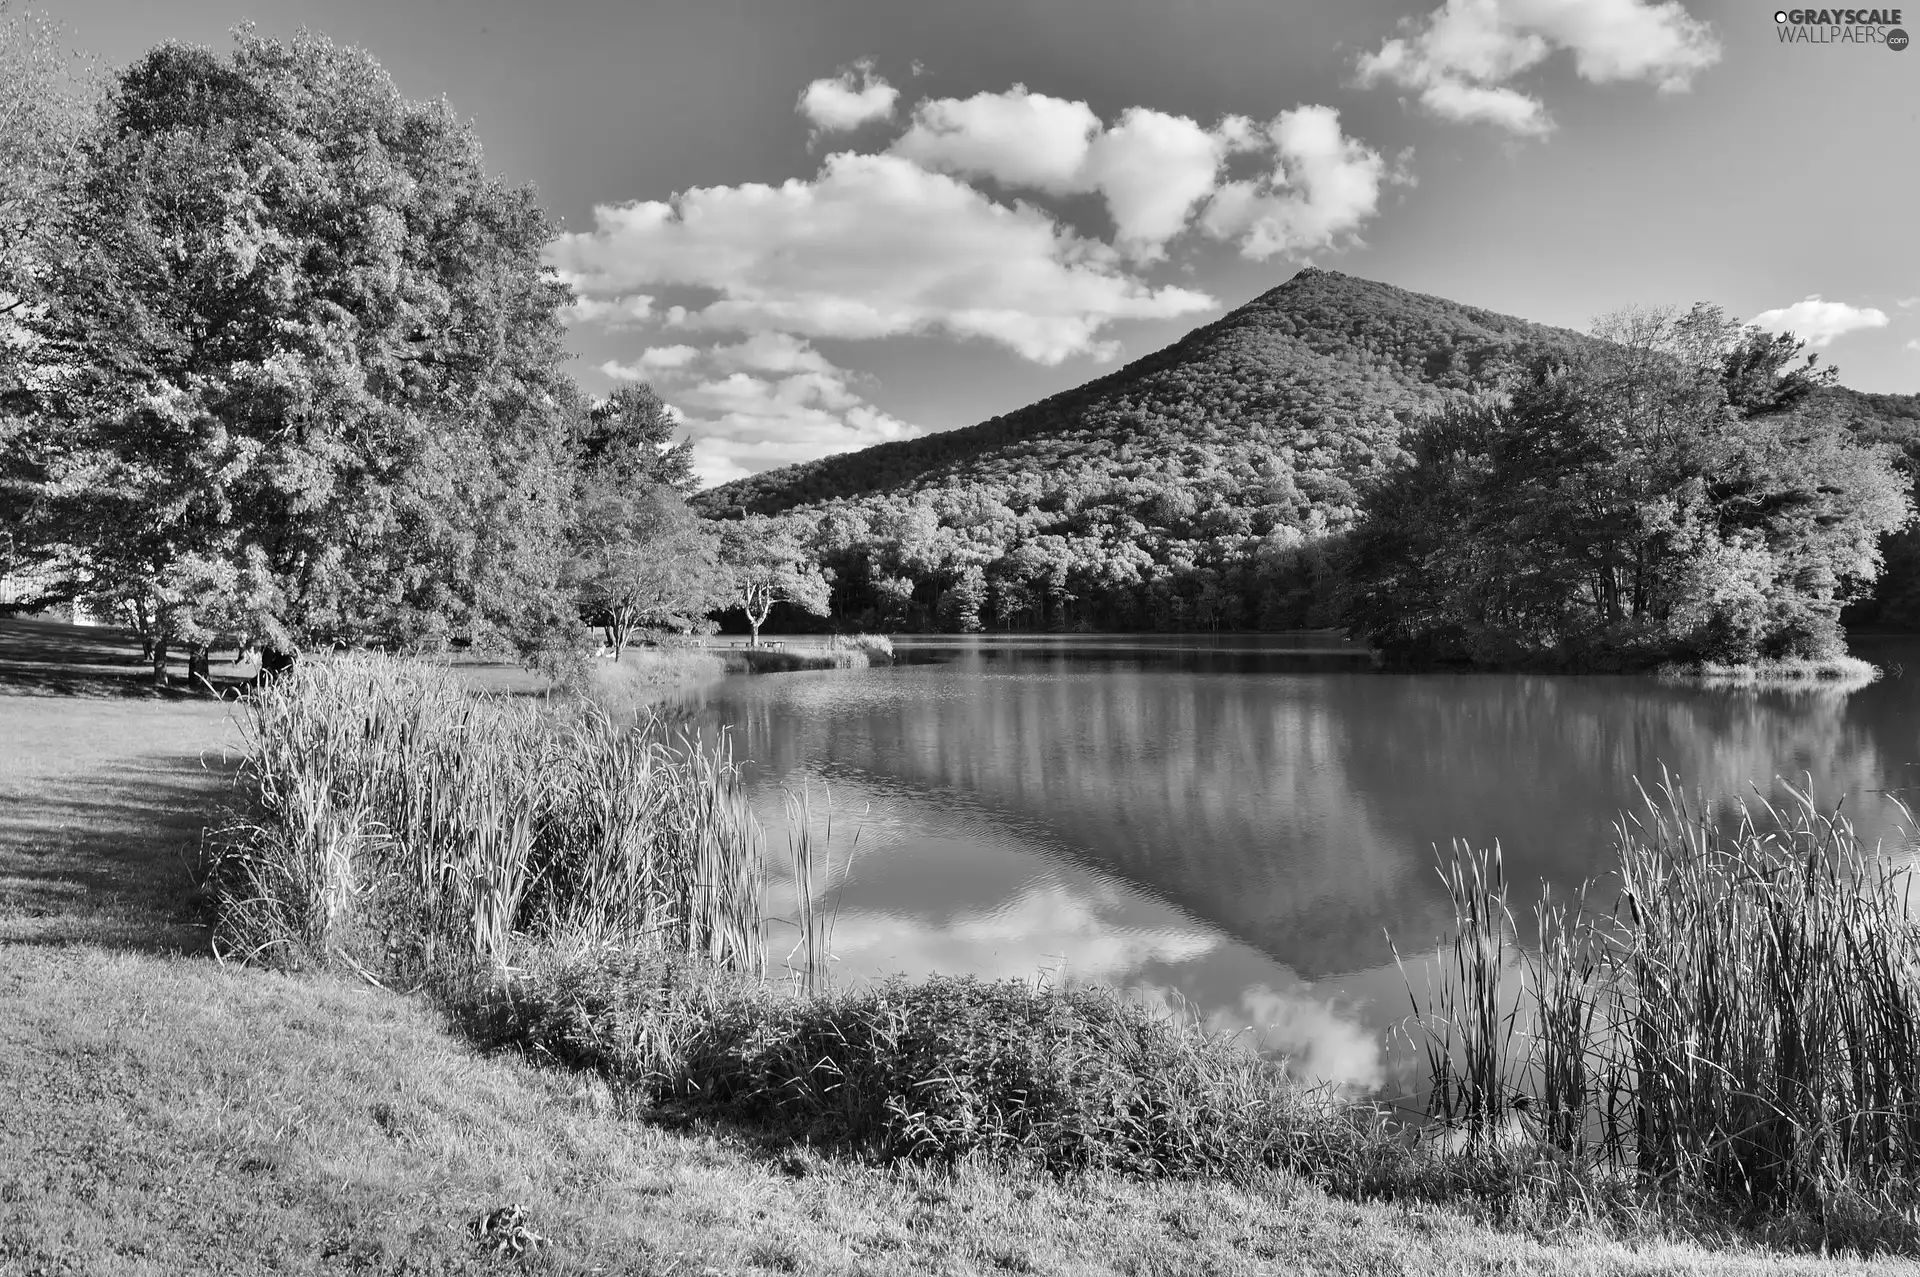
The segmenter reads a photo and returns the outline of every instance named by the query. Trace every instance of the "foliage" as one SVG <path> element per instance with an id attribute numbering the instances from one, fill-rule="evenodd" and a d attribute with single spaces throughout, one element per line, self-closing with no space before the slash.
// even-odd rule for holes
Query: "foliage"
<path id="1" fill-rule="evenodd" d="M 74 213 L 80 143 L 98 86 L 90 65 L 63 49 L 61 26 L 40 14 L 16 11 L 10 0 L 0 0 L 0 538 L 0 576 L 12 577 L 27 606 L 71 592 L 49 572 L 57 550 L 31 531 L 38 492 L 46 477 L 33 420 L 43 386 L 33 371 L 33 336 L 23 321 L 40 313 L 57 273 L 59 235 Z"/>
<path id="2" fill-rule="evenodd" d="M 709 525 L 696 518 L 670 486 L 643 480 L 621 481 L 597 473 L 584 480 L 575 507 L 564 579 L 583 617 L 603 628 L 618 662 L 636 628 L 683 631 L 702 626 L 708 613 L 726 606 L 732 597 L 731 582 L 719 561 L 719 538 Z"/>
<path id="3" fill-rule="evenodd" d="M 783 603 L 798 610 L 822 617 L 830 613 L 828 583 L 820 568 L 789 527 L 763 516 L 750 515 L 721 524 L 721 557 L 730 576 L 734 602 L 745 614 L 757 647 L 759 631 L 774 605 Z"/>
<path id="4" fill-rule="evenodd" d="M 588 408 L 580 425 L 574 449 L 583 469 L 625 485 L 647 483 L 663 485 L 684 496 L 692 491 L 696 482 L 692 466 L 691 440 L 674 441 L 673 433 L 678 423 L 672 411 L 647 384 L 626 384 L 616 389 L 607 399 Z"/>
<path id="5" fill-rule="evenodd" d="M 281 651 L 338 638 L 436 644 L 454 630 L 512 630 L 553 614 L 558 539 L 569 483 L 558 310 L 568 295 L 539 262 L 552 228 L 529 193 L 487 176 L 476 140 L 443 103 L 407 103 L 369 56 L 303 33 L 287 46 L 242 30 L 231 58 L 174 43 L 157 48 L 116 76 L 83 154 L 77 213 L 61 231 L 65 266 L 44 314 L 28 320 L 43 383 L 26 447 L 41 473 L 39 540 L 69 548 L 71 572 L 97 595 L 149 604 L 160 648 L 182 642 L 201 655 L 217 633 L 235 630 Z"/>
<path id="6" fill-rule="evenodd" d="M 1456 411 L 1547 362 L 1601 364 L 1609 344 L 1641 349 L 1658 331 L 1634 333 L 1631 314 L 1587 337 L 1311 268 L 1219 321 L 1110 375 L 985 424 L 756 475 L 695 496 L 695 507 L 718 517 L 749 510 L 782 516 L 832 573 L 834 614 L 858 625 L 894 629 L 1281 629 L 1340 624 L 1363 494 L 1406 455 L 1410 424 Z M 1715 346 L 1716 374 L 1698 386 L 1750 419 L 1821 417 L 1833 402 L 1866 402 L 1831 385 L 1832 370 L 1796 360 L 1802 347 L 1790 337 L 1740 331 L 1700 309 L 1695 326 Z M 1692 391 L 1675 384 L 1672 402 L 1640 404 L 1646 430 L 1686 410 Z M 1649 349 L 1617 356 L 1624 385 L 1662 363 Z"/>
<path id="7" fill-rule="evenodd" d="M 1278 1066 L 1186 1023 L 1157 1015 L 1103 987 L 1059 987 L 947 977 L 793 996 L 654 958 L 603 950 L 558 955 L 537 966 L 513 990 L 518 1017 L 509 1034 L 544 1055 L 604 1072 L 652 1098 L 883 1159 L 1014 1161 L 1053 1171 L 1107 1170 L 1154 1176 L 1246 1175 L 1277 1166 L 1312 1173 L 1364 1150 L 1367 1122 L 1292 1083 Z"/>
<path id="8" fill-rule="evenodd" d="M 1836 386 L 1813 395 L 1803 410 L 1846 430 L 1865 441 L 1893 444 L 1900 448 L 1905 472 L 1913 489 L 1916 505 L 1920 507 L 1920 395 L 1868 394 Z M 1886 567 L 1872 594 L 1856 600 L 1848 609 L 1847 623 L 1883 626 L 1911 630 L 1920 629 L 1920 527 L 1911 527 L 1884 538 L 1881 548 Z"/>
<path id="9" fill-rule="evenodd" d="M 1841 650 L 1840 608 L 1879 572 L 1878 537 L 1905 524 L 1913 511 L 1885 448 L 1861 444 L 1843 431 L 1790 409 L 1812 390 L 1804 370 L 1784 371 L 1797 345 L 1742 332 L 1713 307 L 1686 313 L 1645 312 L 1617 317 L 1600 330 L 1612 339 L 1569 368 L 1541 368 L 1507 395 L 1453 408 L 1416 427 L 1408 437 L 1409 458 L 1368 487 L 1370 515 L 1352 547 L 1349 622 L 1396 659 L 1622 667 L 1670 659 L 1741 662 L 1764 657 L 1828 657 Z M 1755 405 L 1742 412 L 1730 392 Z"/>

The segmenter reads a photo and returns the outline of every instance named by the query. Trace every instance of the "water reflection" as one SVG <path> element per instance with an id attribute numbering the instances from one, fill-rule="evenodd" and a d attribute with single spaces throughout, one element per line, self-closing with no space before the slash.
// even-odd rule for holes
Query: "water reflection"
<path id="1" fill-rule="evenodd" d="M 915 645 L 943 663 L 734 680 L 710 694 L 700 712 L 709 723 L 731 723 L 759 811 L 780 844 L 782 789 L 830 781 L 844 842 L 864 807 L 859 855 L 839 887 L 835 951 L 848 974 L 960 972 L 1026 977 L 1057 969 L 1188 1006 L 1216 1028 L 1245 1028 L 1304 1073 L 1366 1087 L 1415 1088 L 1408 1054 L 1381 1046 L 1408 1001 L 1387 937 L 1418 956 L 1450 917 L 1432 849 L 1455 838 L 1501 843 L 1523 907 L 1543 880 L 1566 892 L 1611 865 L 1611 826 L 1634 796 L 1633 777 L 1654 781 L 1663 763 L 1714 803 L 1804 772 L 1828 801 L 1841 794 L 1868 837 L 1899 837 L 1895 809 L 1880 793 L 1909 783 L 1920 681 L 1900 678 L 1849 694 L 1689 689 L 1629 678 L 1380 674 L 1323 641 L 1294 637 L 1199 644 L 1109 640 Z M 1871 659 L 1913 659 L 1914 644 L 1882 643 Z"/>

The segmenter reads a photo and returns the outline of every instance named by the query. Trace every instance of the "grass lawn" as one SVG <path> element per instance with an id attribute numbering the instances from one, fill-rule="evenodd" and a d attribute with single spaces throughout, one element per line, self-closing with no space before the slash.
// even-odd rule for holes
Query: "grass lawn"
<path id="1" fill-rule="evenodd" d="M 1450 1209 L 1347 1204 L 1283 1178 L 1255 1186 L 1051 1180 L 989 1171 L 879 1170 L 721 1128 L 659 1125 L 630 1112 L 597 1078 L 476 1053 L 429 1003 L 346 979 L 224 968 L 208 957 L 189 865 L 205 806 L 221 787 L 234 734 L 224 704 L 119 693 L 140 676 L 130 649 L 34 622 L 0 622 L 0 1275 L 539 1272 L 665 1274 L 742 1273 L 1851 1273 L 1917 1271 L 1912 1265 L 1620 1241 L 1542 1219 L 1499 1232 Z M 467 1230 L 471 1219 L 510 1204 L 550 1243 L 524 1259 L 488 1254 Z M 84 677 L 58 672 L 78 652 L 95 664 Z"/>

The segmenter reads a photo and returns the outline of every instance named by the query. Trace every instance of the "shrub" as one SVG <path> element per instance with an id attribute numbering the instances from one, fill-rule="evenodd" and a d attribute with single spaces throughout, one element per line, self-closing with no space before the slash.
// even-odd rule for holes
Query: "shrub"
<path id="1" fill-rule="evenodd" d="M 779 990 L 649 954 L 604 949 L 551 956 L 511 982 L 503 1035 L 544 1056 L 603 1071 L 654 1102 L 736 1119 L 786 1135 L 888 1159 L 1013 1161 L 1057 1171 L 1105 1170 L 1146 1175 L 1240 1174 L 1277 1166 L 1318 1175 L 1357 1176 L 1389 1146 L 1370 1110 L 1342 1105 L 1289 1079 L 1280 1066 L 1183 1022 L 1158 1015 L 1103 987 L 1057 987 L 939 976 L 816 993 Z"/>

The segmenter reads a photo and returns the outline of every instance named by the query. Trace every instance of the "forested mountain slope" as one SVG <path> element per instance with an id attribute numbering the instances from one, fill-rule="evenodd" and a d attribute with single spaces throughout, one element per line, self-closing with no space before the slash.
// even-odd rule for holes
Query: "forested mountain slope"
<path id="1" fill-rule="evenodd" d="M 1201 462 L 1197 449 L 1221 461 L 1278 462 L 1276 470 L 1335 481 L 1306 483 L 1306 503 L 1326 506 L 1336 523 L 1346 478 L 1392 445 L 1403 419 L 1446 393 L 1487 385 L 1503 369 L 1586 339 L 1573 333 L 1322 269 L 1306 268 L 1287 282 L 1173 344 L 1100 378 L 979 425 L 765 472 L 700 494 L 695 504 L 715 513 L 737 507 L 766 514 L 833 499 L 988 482 L 1014 483 L 1052 471 L 1047 487 L 1072 487 L 1167 457 L 1186 470 Z M 1062 462 L 1073 472 L 1073 483 L 1056 484 Z"/>
<path id="2" fill-rule="evenodd" d="M 1358 517 L 1362 481 L 1394 457 L 1408 421 L 1543 359 L 1569 355 L 1593 338 L 1331 271 L 1307 267 L 1287 282 L 1173 344 L 1096 380 L 979 425 L 767 472 L 698 494 L 693 503 L 709 516 L 781 515 L 799 524 L 834 574 L 834 612 L 840 623 L 966 631 L 986 627 L 1065 629 L 1277 628 L 1334 622 L 1327 585 L 1331 552 Z M 1829 391 L 1828 408 L 1879 439 L 1919 431 L 1882 397 Z"/>

